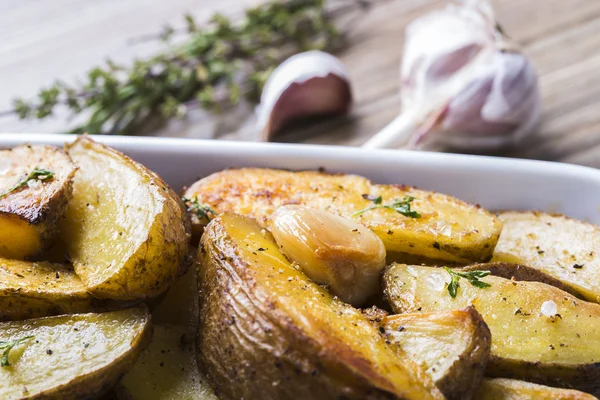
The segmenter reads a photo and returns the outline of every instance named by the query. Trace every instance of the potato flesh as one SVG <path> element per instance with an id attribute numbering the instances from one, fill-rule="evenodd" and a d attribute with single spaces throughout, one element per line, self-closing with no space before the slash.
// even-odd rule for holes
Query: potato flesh
<path id="1" fill-rule="evenodd" d="M 194 345 L 195 332 L 186 327 L 163 325 L 155 325 L 151 345 L 143 352 L 136 363 L 123 378 L 117 387 L 118 397 L 124 400 L 218 400 L 212 390 L 198 370 Z"/>
<path id="2" fill-rule="evenodd" d="M 448 398 L 466 398 L 472 395 L 472 388 L 477 386 L 483 377 L 483 373 L 489 356 L 491 336 L 489 330 L 481 322 L 481 317 L 472 309 L 445 312 L 402 314 L 387 316 L 382 322 L 387 340 L 391 341 L 393 346 L 398 346 L 414 361 L 425 369 L 428 374 Z"/>
<path id="3" fill-rule="evenodd" d="M 0 194 L 7 194 L 0 197 L 0 257 L 16 259 L 22 259 L 36 255 L 51 243 L 57 233 L 56 224 L 59 219 L 64 213 L 67 202 L 71 195 L 71 181 L 76 168 L 67 155 L 60 149 L 54 146 L 38 145 L 22 145 L 9 150 L 0 150 Z M 9 193 L 8 190 L 24 180 L 35 168 L 46 169 L 54 172 L 54 177 L 45 181 L 32 181 L 31 184 Z"/>
<path id="4" fill-rule="evenodd" d="M 317 283 L 327 285 L 331 293 L 337 296 L 344 302 L 357 306 L 362 305 L 368 297 L 377 293 L 380 289 L 379 278 L 386 261 L 386 252 L 383 243 L 373 232 L 349 219 L 324 211 L 296 205 L 280 206 L 273 215 L 270 223 L 271 231 L 281 250 L 291 261 L 299 265 L 307 276 Z"/>
<path id="5" fill-rule="evenodd" d="M 10 320 L 30 318 L 66 313 L 93 311 L 95 301 L 87 291 L 84 285 L 69 266 L 44 262 L 33 262 L 4 259 L 0 258 L 0 320 Z"/>
<path id="6" fill-rule="evenodd" d="M 500 214 L 500 218 L 504 221 L 504 228 L 494 253 L 493 261 L 502 261 L 520 263 L 540 270 L 560 280 L 588 301 L 600 302 L 600 227 L 558 215 L 552 215 L 535 212 L 505 212 Z"/>
<path id="7" fill-rule="evenodd" d="M 232 214 L 224 214 L 211 222 L 204 234 L 202 244 L 204 258 L 199 276 L 199 289 L 207 295 L 201 296 L 199 350 L 213 384 L 221 385 L 216 394 L 227 393 L 226 398 L 248 397 L 262 393 L 262 398 L 276 398 L 311 393 L 346 393 L 346 398 L 365 398 L 367 393 L 376 394 L 375 389 L 391 393 L 401 398 L 425 399 L 442 397 L 431 381 L 408 360 L 399 358 L 384 342 L 375 329 L 359 311 L 337 300 L 294 268 L 279 251 L 271 235 L 250 219 Z M 220 309 L 235 310 L 235 318 L 224 325 Z M 261 328 L 270 340 L 261 344 Z M 328 382 L 334 386 L 329 389 L 320 387 Z M 258 370 L 263 378 L 251 378 Z M 290 382 L 278 386 L 279 379 Z M 300 357 L 290 360 L 288 353 Z M 235 289 L 229 289 L 230 283 L 235 283 Z M 230 340 L 234 343 L 228 352 Z"/>
<path id="8" fill-rule="evenodd" d="M 540 385 L 528 382 L 510 379 L 497 378 L 495 379 L 485 379 L 480 388 L 474 400 L 536 400 L 540 399 L 555 400 L 598 400 L 594 396 L 579 391 L 567 389 L 562 389 Z"/>
<path id="9" fill-rule="evenodd" d="M 455 262 L 482 261 L 490 258 L 501 229 L 500 221 L 484 210 L 446 195 L 424 191 L 409 187 L 389 185 L 375 185 L 363 177 L 352 175 L 333 175 L 310 171 L 298 172 L 253 168 L 227 170 L 214 174 L 195 183 L 186 191 L 185 196 L 192 199 L 197 197 L 199 202 L 210 206 L 219 213 L 228 211 L 253 217 L 264 227 L 277 207 L 288 204 L 298 204 L 317 209 L 322 209 L 354 220 L 375 232 L 383 240 L 387 251 L 415 255 L 431 259 Z M 412 218 L 388 209 L 372 210 L 353 217 L 355 212 L 374 205 L 372 201 L 365 199 L 362 195 L 382 196 L 385 203 L 408 196 L 416 197 L 411 208 L 421 213 L 421 218 Z M 198 227 L 206 223 L 193 218 L 192 222 Z"/>
<path id="10" fill-rule="evenodd" d="M 176 278 L 179 267 L 185 258 L 189 238 L 185 228 L 185 215 L 178 202 L 160 179 L 119 152 L 85 138 L 81 138 L 69 146 L 67 151 L 80 168 L 75 178 L 73 197 L 61 226 L 61 234 L 77 273 L 91 292 L 100 298 L 125 299 L 147 298 L 163 293 Z"/>
<path id="11" fill-rule="evenodd" d="M 538 362 L 577 366 L 600 362 L 600 305 L 580 300 L 569 294 L 546 284 L 535 282 L 517 282 L 494 276 L 488 276 L 480 280 L 490 283 L 490 287 L 483 289 L 472 286 L 465 279 L 461 279 L 456 298 L 452 298 L 447 291 L 447 285 L 450 281 L 450 275 L 440 268 L 396 264 L 389 267 L 384 276 L 385 291 L 395 312 L 414 312 L 418 310 L 428 312 L 458 309 L 473 305 L 483 317 L 492 332 L 492 356 L 500 359 L 517 360 L 534 363 Z M 541 314 L 542 303 L 553 300 L 561 317 L 548 317 Z"/>
<path id="12" fill-rule="evenodd" d="M 145 307 L 125 310 L 101 314 L 83 314 L 33 319 L 23 321 L 0 323 L 0 341 L 9 341 L 31 335 L 33 338 L 13 348 L 9 354 L 10 367 L 0 368 L 0 397 L 4 399 L 18 399 L 46 395 L 55 398 L 84 398 L 93 396 L 104 376 L 95 376 L 99 371 L 112 365 L 117 368 L 114 381 L 130 364 L 114 365 L 117 360 L 134 357 L 139 349 L 138 343 L 149 326 L 149 315 Z"/>

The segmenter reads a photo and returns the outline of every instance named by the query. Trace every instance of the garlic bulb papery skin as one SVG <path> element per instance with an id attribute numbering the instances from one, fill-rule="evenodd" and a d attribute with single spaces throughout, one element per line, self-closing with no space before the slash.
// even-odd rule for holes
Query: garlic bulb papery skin
<path id="1" fill-rule="evenodd" d="M 263 141 L 267 141 L 288 122 L 294 119 L 312 116 L 331 115 L 337 115 L 347 113 L 352 103 L 352 94 L 347 72 L 341 61 L 332 55 L 321 51 L 309 51 L 294 55 L 278 66 L 269 77 L 262 92 L 260 104 L 257 109 L 258 127 Z"/>
<path id="2" fill-rule="evenodd" d="M 411 148 L 454 148 L 466 150 L 488 150 L 515 144 L 537 127 L 541 114 L 541 105 L 536 73 L 531 63 L 515 44 L 508 41 L 497 28 L 489 3 L 482 1 L 464 2 L 462 6 L 453 5 L 425 16 L 411 23 L 407 29 L 405 51 L 401 70 L 402 86 L 402 114 L 363 146 L 374 148 L 407 146 Z"/>
<path id="3" fill-rule="evenodd" d="M 327 285 L 331 293 L 337 296 L 343 301 L 359 307 L 371 296 L 380 290 L 380 275 L 385 265 L 386 251 L 382 240 L 369 229 L 350 220 L 324 210 L 319 210 L 297 205 L 286 205 L 278 208 L 272 216 L 270 222 L 270 229 L 279 247 L 289 260 L 297 264 L 308 277 L 317 283 Z"/>

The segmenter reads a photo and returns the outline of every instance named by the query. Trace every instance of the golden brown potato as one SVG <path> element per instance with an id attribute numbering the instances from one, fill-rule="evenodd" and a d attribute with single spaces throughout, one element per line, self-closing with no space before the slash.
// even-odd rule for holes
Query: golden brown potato
<path id="1" fill-rule="evenodd" d="M 537 269 L 559 280 L 584 299 L 600 303 L 600 227 L 560 215 L 555 215 L 532 211 L 524 212 L 509 211 L 500 213 L 499 217 L 504 221 L 504 229 L 494 253 L 493 260 L 523 264 Z"/>
<path id="2" fill-rule="evenodd" d="M 96 397 L 114 385 L 133 363 L 151 335 L 150 316 L 145 306 L 124 310 L 100 314 L 82 314 L 51 317 L 21 321 L 0 323 L 0 341 L 7 342 L 16 341 L 14 347 L 9 351 L 7 361 L 11 365 L 0 367 L 0 399 L 83 399 Z"/>
<path id="3" fill-rule="evenodd" d="M 252 219 L 227 212 L 211 221 L 202 238 L 200 250 L 201 263 L 198 276 L 200 293 L 199 328 L 197 343 L 200 364 L 220 399 L 321 399 L 326 398 L 367 399 L 381 398 L 394 399 L 441 399 L 442 395 L 425 373 L 407 358 L 398 355 L 384 340 L 361 312 L 338 300 L 294 268 L 278 249 L 273 237 Z"/>
<path id="4" fill-rule="evenodd" d="M 198 370 L 194 345 L 195 332 L 187 327 L 167 325 L 155 325 L 151 344 L 141 355 L 135 364 L 126 374 L 115 389 L 118 399 L 123 400 L 219 400 Z"/>
<path id="5" fill-rule="evenodd" d="M 430 312 L 461 309 L 472 304 L 483 317 L 492 334 L 492 349 L 487 371 L 491 376 L 517 378 L 539 383 L 562 387 L 570 387 L 596 394 L 600 389 L 600 305 L 581 300 L 557 288 L 538 282 L 514 281 L 492 275 L 477 279 L 491 286 L 479 287 L 460 277 L 455 299 L 449 294 L 450 273 L 441 268 L 393 264 L 387 268 L 384 274 L 385 292 L 395 312 Z"/>
<path id="6" fill-rule="evenodd" d="M 414 361 L 425 369 L 428 374 L 448 399 L 472 399 L 482 381 L 486 365 L 490 354 L 491 336 L 489 329 L 478 312 L 472 306 L 462 310 L 456 310 L 431 313 L 418 313 L 391 315 L 383 319 L 382 325 L 385 330 L 384 337 L 391 342 L 392 346 L 400 349 Z"/>
<path id="7" fill-rule="evenodd" d="M 74 165 L 66 154 L 58 147 L 39 145 L 22 145 L 10 150 L 0 150 L 0 257 L 22 259 L 34 256 L 51 245 L 57 233 L 57 222 L 63 216 L 72 193 L 72 179 L 76 170 Z"/>
<path id="8" fill-rule="evenodd" d="M 499 378 L 484 380 L 475 398 L 477 400 L 598 400 L 594 396 L 579 391 L 567 389 L 562 389 L 535 384 L 528 382 L 516 380 Z"/>
<path id="9" fill-rule="evenodd" d="M 79 168 L 74 180 L 73 196 L 61 225 L 61 235 L 76 271 L 90 292 L 98 297 L 123 300 L 149 298 L 161 294 L 176 280 L 180 266 L 185 263 L 189 240 L 188 217 L 183 204 L 171 189 L 153 173 L 121 153 L 85 137 L 81 137 L 73 143 L 66 146 L 67 151 Z"/>
<path id="10" fill-rule="evenodd" d="M 45 262 L 34 262 L 4 259 L 0 259 L 0 321 L 14 320 L 70 313 L 97 311 L 120 307 L 119 303 L 113 303 L 96 299 L 87 292 L 86 288 L 70 266 Z"/>
<path id="11" fill-rule="evenodd" d="M 361 306 L 370 297 L 380 292 L 380 275 L 386 263 L 386 252 L 383 243 L 373 232 L 349 219 L 321 210 L 295 205 L 288 205 L 277 208 L 269 225 L 274 238 L 280 249 L 290 261 L 298 265 L 307 276 L 317 283 L 328 286 L 330 292 L 345 302 L 355 306 Z"/>
<path id="12" fill-rule="evenodd" d="M 480 270 L 489 271 L 491 275 L 502 277 L 507 279 L 511 279 L 519 281 L 528 281 L 541 282 L 558 288 L 573 295 L 578 296 L 578 294 L 570 287 L 561 281 L 538 269 L 524 265 L 502 262 L 491 262 L 489 263 L 479 263 L 460 268 L 460 271 L 467 271 Z"/>
<path id="13" fill-rule="evenodd" d="M 420 190 L 411 187 L 392 185 L 375 185 L 365 178 L 354 175 L 330 174 L 309 171 L 297 172 L 269 169 L 245 168 L 227 170 L 214 174 L 195 183 L 185 191 L 185 197 L 194 201 L 199 206 L 208 206 L 217 213 L 228 211 L 253 217 L 264 227 L 277 207 L 288 204 L 298 204 L 317 209 L 322 209 L 351 219 L 373 230 L 383 241 L 387 251 L 417 256 L 428 259 L 462 263 L 489 261 L 501 229 L 501 222 L 494 216 L 477 206 L 468 204 L 450 196 Z M 191 217 L 197 235 L 208 221 L 211 213 L 199 213 L 203 218 Z M 404 213 L 386 208 L 372 209 L 359 214 L 357 212 L 376 206 L 388 205 L 395 201 L 399 201 L 397 209 Z"/>

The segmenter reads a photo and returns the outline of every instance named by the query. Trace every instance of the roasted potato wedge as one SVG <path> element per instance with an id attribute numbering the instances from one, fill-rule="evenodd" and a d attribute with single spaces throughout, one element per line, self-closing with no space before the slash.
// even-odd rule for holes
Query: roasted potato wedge
<path id="1" fill-rule="evenodd" d="M 150 316 L 145 306 L 101 314 L 82 314 L 51 317 L 14 322 L 0 323 L 0 341 L 18 341 L 10 351 L 8 357 L 9 366 L 0 367 L 0 399 L 82 399 L 96 397 L 114 385 L 134 362 L 151 334 Z"/>
<path id="2" fill-rule="evenodd" d="M 287 204 L 298 204 L 313 208 L 326 210 L 352 219 L 373 230 L 383 241 L 388 252 L 417 256 L 427 259 L 463 263 L 486 261 L 490 259 L 501 229 L 501 222 L 494 216 L 477 206 L 468 204 L 450 196 L 420 190 L 411 187 L 392 185 L 375 185 L 363 177 L 352 175 L 335 175 L 312 171 L 296 172 L 269 169 L 245 168 L 225 170 L 209 176 L 195 183 L 185 191 L 185 196 L 198 204 L 208 206 L 218 213 L 228 211 L 253 217 L 264 227 L 277 207 Z M 420 218 L 407 216 L 394 210 L 378 208 L 356 215 L 358 211 L 367 209 L 375 204 L 379 195 L 382 205 L 410 196 L 415 198 L 410 204 L 411 210 L 419 214 Z M 208 221 L 208 216 L 201 219 L 192 215 L 192 223 L 197 236 Z"/>
<path id="3" fill-rule="evenodd" d="M 500 213 L 499 217 L 504 221 L 504 229 L 494 253 L 493 260 L 523 264 L 539 270 L 559 280 L 584 299 L 600 303 L 600 227 L 560 215 L 555 215 L 532 211 L 524 212 L 509 211 Z"/>
<path id="4" fill-rule="evenodd" d="M 0 321 L 16 320 L 61 314 L 97 311 L 120 307 L 118 303 L 99 300 L 90 295 L 81 281 L 70 266 L 45 262 L 33 262 L 16 260 L 0 259 Z"/>
<path id="5" fill-rule="evenodd" d="M 164 292 L 176 279 L 180 267 L 186 259 L 189 239 L 189 221 L 184 205 L 176 194 L 156 175 L 121 153 L 85 137 L 81 137 L 73 143 L 66 145 L 67 152 L 80 169 L 74 179 L 73 196 L 61 225 L 61 233 L 76 272 L 91 293 L 98 297 L 123 300 L 150 298 Z"/>
<path id="6" fill-rule="evenodd" d="M 0 257 L 15 259 L 22 259 L 34 256 L 50 246 L 57 233 L 57 223 L 64 214 L 72 192 L 72 179 L 76 169 L 67 154 L 57 147 L 41 145 L 22 145 L 9 150 L 0 150 Z M 44 174 L 44 170 L 49 171 L 52 175 Z"/>
<path id="7" fill-rule="evenodd" d="M 478 387 L 482 380 L 490 353 L 491 339 L 490 330 L 474 307 L 470 306 L 464 310 L 456 310 L 431 313 L 418 313 L 391 315 L 382 319 L 382 326 L 385 330 L 384 335 L 387 341 L 391 342 L 392 347 L 398 347 L 415 362 L 423 367 L 439 388 L 448 399 L 472 399 Z"/>
<path id="8" fill-rule="evenodd" d="M 595 396 L 575 390 L 555 388 L 518 380 L 499 378 L 493 379 L 484 379 L 484 380 L 475 398 L 477 400 L 597 400 Z"/>
<path id="9" fill-rule="evenodd" d="M 361 399 L 384 398 L 420 399 L 439 399 L 444 397 L 424 372 L 406 357 L 397 354 L 384 340 L 360 311 L 336 299 L 324 289 L 311 281 L 288 261 L 278 249 L 273 237 L 256 222 L 247 217 L 226 213 L 214 219 L 206 228 L 200 246 L 201 263 L 198 276 L 200 296 L 199 325 L 197 343 L 200 365 L 220 399 L 317 399 L 330 398 Z"/>
<path id="10" fill-rule="evenodd" d="M 517 378 L 554 386 L 575 388 L 595 394 L 600 390 L 600 305 L 581 300 L 555 287 L 537 282 L 515 281 L 490 275 L 479 280 L 491 286 L 485 288 L 475 287 L 466 279 L 460 279 L 455 299 L 449 293 L 450 274 L 441 268 L 392 264 L 384 273 L 385 292 L 395 312 L 430 312 L 461 309 L 472 304 L 483 317 L 492 334 L 492 349 L 487 371 L 491 376 Z"/>
<path id="11" fill-rule="evenodd" d="M 491 275 L 502 277 L 507 279 L 511 279 L 519 281 L 528 281 L 541 282 L 558 288 L 573 295 L 578 296 L 578 293 L 566 284 L 559 280 L 538 269 L 524 265 L 502 262 L 491 262 L 489 263 L 479 263 L 460 268 L 461 271 L 471 271 L 480 270 L 489 271 Z"/>
<path id="12" fill-rule="evenodd" d="M 130 369 L 117 386 L 115 391 L 120 400 L 218 400 L 198 369 L 196 358 L 194 342 L 195 332 L 186 327 L 167 325 L 155 325 L 151 344 L 142 354 L 134 366 Z"/>

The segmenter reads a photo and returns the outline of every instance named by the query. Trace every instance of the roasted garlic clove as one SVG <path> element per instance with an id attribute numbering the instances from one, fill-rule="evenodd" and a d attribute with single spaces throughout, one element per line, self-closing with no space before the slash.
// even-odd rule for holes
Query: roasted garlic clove
<path id="1" fill-rule="evenodd" d="M 362 305 L 368 297 L 376 293 L 379 289 L 380 273 L 385 265 L 386 253 L 383 242 L 369 229 L 350 220 L 323 210 L 319 210 L 297 205 L 287 205 L 278 208 L 273 215 L 270 224 L 271 231 L 282 252 L 293 262 L 298 264 L 306 275 L 317 283 L 329 286 L 331 293 L 337 296 L 343 301 L 356 306 Z"/>

